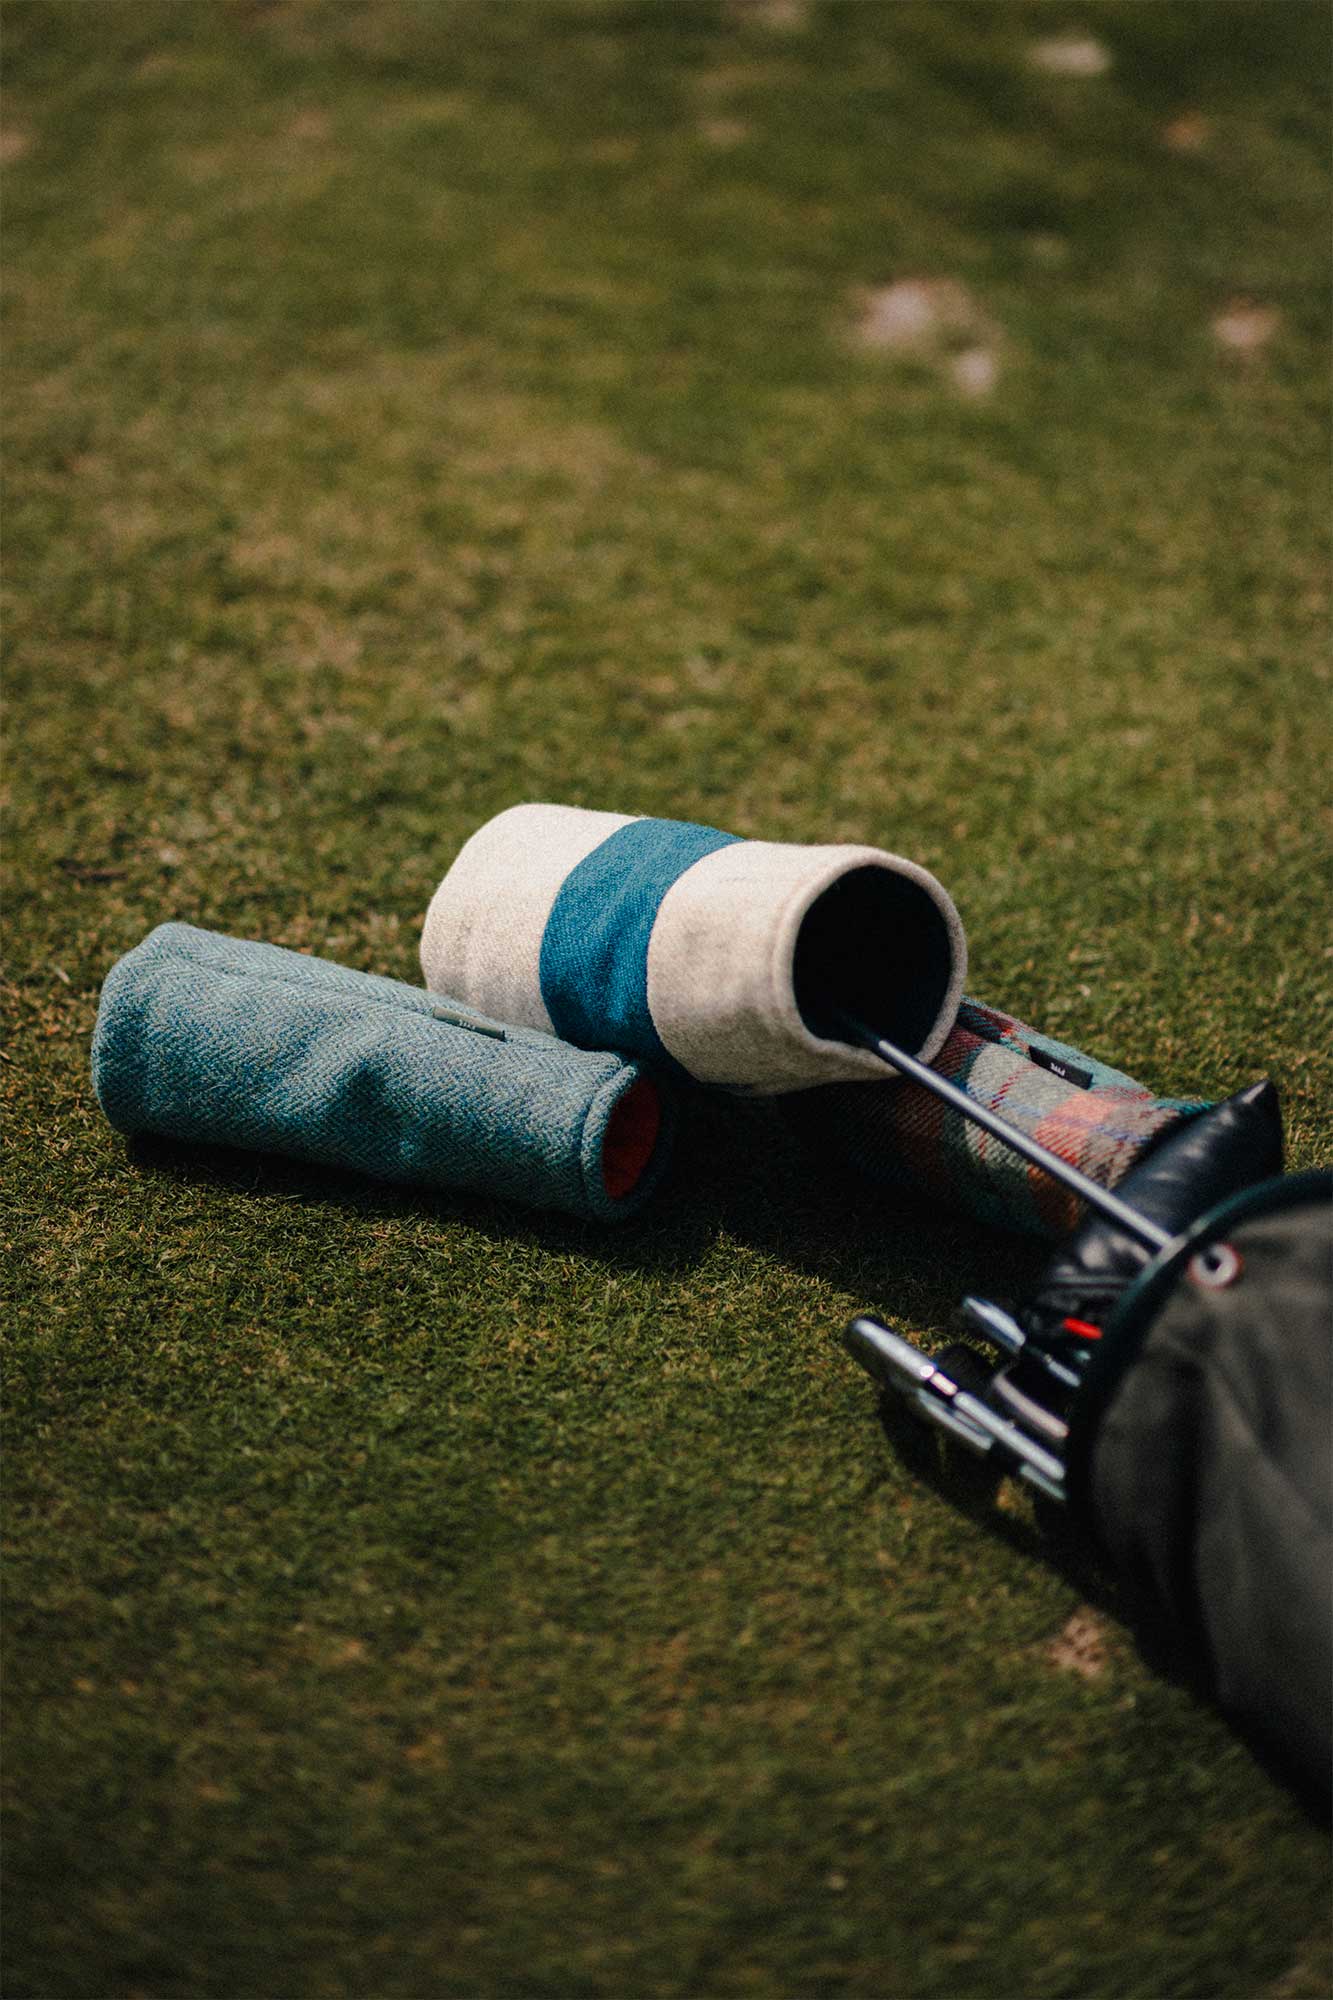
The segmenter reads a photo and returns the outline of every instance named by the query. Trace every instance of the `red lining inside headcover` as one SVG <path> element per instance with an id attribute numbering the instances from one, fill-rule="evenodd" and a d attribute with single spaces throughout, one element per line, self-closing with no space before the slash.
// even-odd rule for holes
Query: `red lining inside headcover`
<path id="1" fill-rule="evenodd" d="M 602 1172 L 605 1189 L 610 1199 L 621 1199 L 633 1190 L 653 1155 L 661 1128 L 661 1105 L 658 1089 L 649 1079 L 641 1077 L 625 1092 L 616 1105 L 608 1122 L 603 1143 Z"/>

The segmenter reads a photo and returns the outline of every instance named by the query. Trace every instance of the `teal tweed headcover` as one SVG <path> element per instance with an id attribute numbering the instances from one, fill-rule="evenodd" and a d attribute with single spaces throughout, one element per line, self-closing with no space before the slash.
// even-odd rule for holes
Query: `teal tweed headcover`
<path id="1" fill-rule="evenodd" d="M 669 1091 L 619 1054 L 580 1051 L 545 1033 L 497 1024 L 434 993 L 264 943 L 242 941 L 176 922 L 160 926 L 112 968 L 103 987 L 92 1048 L 93 1087 L 108 1118 L 120 1130 L 271 1152 L 435 1189 L 464 1189 L 607 1221 L 629 1215 L 642 1205 L 662 1175 L 673 1121 Z"/>

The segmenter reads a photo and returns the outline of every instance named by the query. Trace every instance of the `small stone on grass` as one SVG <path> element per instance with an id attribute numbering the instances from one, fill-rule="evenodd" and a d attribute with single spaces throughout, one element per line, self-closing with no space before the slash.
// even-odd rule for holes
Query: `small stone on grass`
<path id="1" fill-rule="evenodd" d="M 1000 340 L 997 328 L 963 284 L 953 279 L 908 278 L 860 295 L 851 336 L 861 348 L 932 361 L 959 394 L 972 399 L 983 399 L 994 390 L 1000 375 Z"/>

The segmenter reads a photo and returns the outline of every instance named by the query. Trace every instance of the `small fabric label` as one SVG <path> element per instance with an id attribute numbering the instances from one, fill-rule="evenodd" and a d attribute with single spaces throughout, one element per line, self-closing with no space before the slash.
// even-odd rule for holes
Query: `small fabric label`
<path id="1" fill-rule="evenodd" d="M 432 1006 L 433 1017 L 450 1025 L 501 1041 L 507 1040 L 506 1030 L 497 1023 L 469 1015 L 457 1009 L 437 1003 Z"/>
<path id="2" fill-rule="evenodd" d="M 1028 1050 L 1032 1061 L 1049 1072 L 1081 1089 L 1092 1088 L 1093 1078 L 1091 1072 L 1074 1063 L 1050 1053 L 1034 1043 Z"/>

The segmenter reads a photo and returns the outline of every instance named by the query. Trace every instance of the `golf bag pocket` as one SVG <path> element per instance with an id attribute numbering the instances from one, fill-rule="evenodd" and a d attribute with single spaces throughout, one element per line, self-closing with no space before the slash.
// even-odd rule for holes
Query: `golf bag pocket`
<path id="1" fill-rule="evenodd" d="M 849 1167 L 869 1184 L 911 1192 L 998 1226 L 1052 1238 L 1065 1237 L 1082 1220 L 1079 1200 L 1044 1172 L 911 1081 L 891 1080 L 865 1086 L 839 1086 L 791 1097 L 783 1104 L 789 1120 L 813 1152 Z M 995 1112 L 1105 1187 L 1114 1187 L 1168 1132 L 1209 1107 L 1207 1100 L 1158 1098 L 1131 1077 L 1000 1012 L 967 999 L 931 1066 L 979 1104 Z"/>
<path id="2" fill-rule="evenodd" d="M 123 1131 L 264 1151 L 422 1187 L 466 1190 L 606 1221 L 632 1214 L 648 1198 L 664 1169 L 673 1122 L 670 1086 L 617 1054 L 576 1049 L 545 1033 L 502 1025 L 437 994 L 263 943 L 242 941 L 176 922 L 160 926 L 111 969 L 103 988 L 91 1051 L 94 1091 L 111 1124 Z"/>
<path id="3" fill-rule="evenodd" d="M 495 1015 L 559 1035 L 582 1048 L 617 1048 L 707 1083 L 758 1094 L 801 1090 L 840 1079 L 883 1077 L 883 1064 L 841 1032 L 848 1015 L 929 1059 L 953 1026 L 965 972 L 965 942 L 957 912 L 942 886 L 919 865 L 873 847 L 791 845 L 743 840 L 700 825 L 543 804 L 524 804 L 497 815 L 469 839 L 436 891 L 426 917 L 420 954 L 427 982 Z"/>

